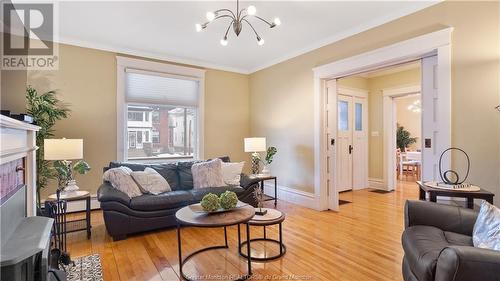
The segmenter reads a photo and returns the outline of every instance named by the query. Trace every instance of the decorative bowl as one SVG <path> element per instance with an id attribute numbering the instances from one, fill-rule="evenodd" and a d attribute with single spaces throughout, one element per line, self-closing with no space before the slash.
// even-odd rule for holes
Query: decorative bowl
<path id="1" fill-rule="evenodd" d="M 210 212 L 205 211 L 202 207 L 200 203 L 189 205 L 189 207 L 193 212 L 198 213 L 213 214 L 226 212 L 240 208 L 249 204 L 239 201 L 238 201 L 235 207 L 230 209 L 226 209 L 220 208 L 217 210 Z"/>

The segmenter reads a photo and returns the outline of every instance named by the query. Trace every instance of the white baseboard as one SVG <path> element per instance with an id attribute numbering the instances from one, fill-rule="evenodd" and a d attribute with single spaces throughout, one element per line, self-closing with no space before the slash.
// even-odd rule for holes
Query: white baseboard
<path id="1" fill-rule="evenodd" d="M 305 207 L 313 209 L 317 209 L 317 201 L 315 196 L 313 193 L 307 192 L 302 191 L 279 185 L 277 187 L 277 195 L 279 200 L 287 201 L 287 202 L 299 205 Z M 264 183 L 264 194 L 274 197 L 274 183 Z"/>
<path id="2" fill-rule="evenodd" d="M 386 186 L 383 180 L 384 179 L 376 178 L 369 178 L 368 180 L 370 188 L 386 190 Z"/>
<path id="3" fill-rule="evenodd" d="M 72 201 L 67 203 L 67 211 L 68 213 L 73 212 L 82 212 L 86 210 L 86 204 L 85 200 L 81 200 L 77 201 Z M 101 209 L 100 208 L 100 203 L 97 199 L 97 195 L 95 194 L 91 194 L 91 210 Z M 44 206 L 45 199 L 41 201 L 42 206 Z"/>

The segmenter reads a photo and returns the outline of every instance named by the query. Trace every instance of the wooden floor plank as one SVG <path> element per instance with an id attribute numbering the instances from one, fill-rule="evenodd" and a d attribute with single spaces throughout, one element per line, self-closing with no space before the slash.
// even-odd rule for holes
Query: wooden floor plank
<path id="1" fill-rule="evenodd" d="M 368 189 L 340 193 L 340 199 L 352 202 L 340 206 L 340 212 L 325 211 L 319 212 L 282 201 L 278 201 L 278 209 L 286 213 L 287 217 L 283 225 L 283 239 L 288 251 L 282 258 L 266 262 L 252 262 L 253 280 L 318 280 L 402 280 L 401 265 L 403 254 L 400 241 L 403 228 L 403 210 L 405 199 L 418 199 L 418 187 L 413 182 L 398 182 L 397 190 L 389 193 L 375 193 Z M 68 248 L 73 258 L 94 253 L 100 254 L 103 267 L 104 280 L 155 280 L 168 281 L 179 280 L 179 269 L 177 247 L 177 236 L 175 228 L 160 230 L 132 236 L 125 240 L 114 242 L 106 232 L 101 211 L 92 211 L 92 238 L 87 240 L 84 232 L 68 234 Z M 237 254 L 237 227 L 233 226 L 228 228 L 228 237 L 229 249 L 206 252 L 194 258 L 185 265 L 184 269 L 187 274 L 203 277 L 223 278 L 229 274 L 240 274 L 246 272 L 246 260 Z M 212 245 L 219 245 L 223 243 L 223 230 L 207 228 L 183 228 L 183 256 L 197 249 Z M 258 242 L 252 246 L 252 255 L 275 254 L 279 251 L 276 245 Z M 251 227 L 251 237 L 263 237 L 263 232 L 261 228 Z M 267 235 L 278 239 L 277 227 L 269 227 Z M 244 226 L 241 230 L 242 240 L 246 239 Z M 82 214 L 72 214 L 73 218 Z M 272 202 L 268 202 L 268 206 L 272 207 Z"/>

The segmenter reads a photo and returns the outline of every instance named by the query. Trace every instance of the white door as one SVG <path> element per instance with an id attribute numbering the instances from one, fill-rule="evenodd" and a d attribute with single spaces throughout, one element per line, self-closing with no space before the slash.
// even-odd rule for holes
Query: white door
<path id="1" fill-rule="evenodd" d="M 353 162 L 352 185 L 353 189 L 360 189 L 368 187 L 368 153 L 367 122 L 367 103 L 366 98 L 356 97 L 352 98 L 353 111 L 352 140 L 352 148 L 353 146 L 352 155 Z"/>
<path id="2" fill-rule="evenodd" d="M 421 95 L 422 103 L 422 173 L 421 177 L 422 181 L 429 181 L 440 180 L 438 163 L 440 154 L 449 144 L 446 128 L 449 128 L 449 124 L 445 124 L 449 113 L 449 101 L 447 101 L 445 96 L 441 97 L 438 94 L 437 74 L 438 68 L 438 60 L 437 56 L 422 58 L 422 91 Z M 444 171 L 448 170 L 449 164 L 449 159 L 443 160 L 443 167 Z"/>
<path id="3" fill-rule="evenodd" d="M 338 95 L 337 100 L 337 163 L 336 161 L 338 174 L 337 181 L 337 191 L 340 192 L 353 189 L 353 159 L 352 155 L 353 149 L 353 127 L 352 129 L 353 121 L 353 98 L 348 96 Z"/>

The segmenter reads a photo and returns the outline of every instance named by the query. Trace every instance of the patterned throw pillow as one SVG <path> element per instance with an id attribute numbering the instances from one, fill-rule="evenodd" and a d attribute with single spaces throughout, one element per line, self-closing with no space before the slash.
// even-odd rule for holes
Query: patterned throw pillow
<path id="1" fill-rule="evenodd" d="M 240 185 L 241 175 L 242 170 L 245 162 L 228 163 L 222 162 L 222 171 L 224 182 L 228 185 L 235 185 L 239 186 Z"/>
<path id="2" fill-rule="evenodd" d="M 483 200 L 480 209 L 479 214 L 474 226 L 473 231 L 473 243 L 475 247 L 483 248 L 500 251 L 500 209 L 494 206 Z"/>
<path id="3" fill-rule="evenodd" d="M 222 161 L 219 159 L 216 159 L 205 162 L 202 162 L 193 164 L 191 168 L 193 177 L 193 185 L 195 189 L 211 187 L 215 187 L 226 186 L 223 179 L 222 170 Z"/>
<path id="4" fill-rule="evenodd" d="M 110 182 L 113 187 L 127 194 L 131 198 L 143 195 L 142 193 L 137 185 L 131 176 L 132 171 L 129 167 L 120 167 L 109 169 L 103 174 L 103 180 Z"/>
<path id="5" fill-rule="evenodd" d="M 149 193 L 155 195 L 157 195 L 164 192 L 171 191 L 171 188 L 166 179 L 161 176 L 157 171 L 151 168 L 147 167 L 144 171 L 135 171 L 131 172 L 131 175 L 143 193 Z"/>

